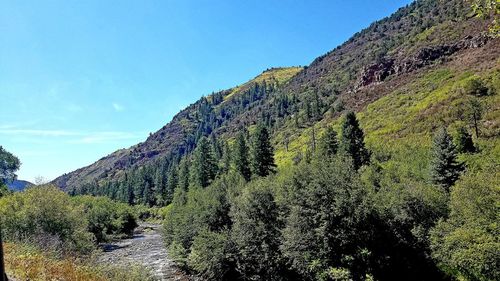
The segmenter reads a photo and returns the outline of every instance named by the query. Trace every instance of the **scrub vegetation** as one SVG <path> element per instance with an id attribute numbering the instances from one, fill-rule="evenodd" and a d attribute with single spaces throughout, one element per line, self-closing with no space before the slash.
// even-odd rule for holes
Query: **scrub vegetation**
<path id="1" fill-rule="evenodd" d="M 303 67 L 271 68 L 245 84 L 204 97 L 177 114 L 172 121 L 142 143 L 114 153 L 89 166 L 57 178 L 53 186 L 33 187 L 19 193 L 1 192 L 0 209 L 10 271 L 20 275 L 25 263 L 55 262 L 76 275 L 75 280 L 141 278 L 141 270 L 123 277 L 111 269 L 92 268 L 80 259 L 91 256 L 96 244 L 132 234 L 137 218 L 162 222 L 169 256 L 185 271 L 210 280 L 500 280 L 500 247 L 498 219 L 500 199 L 500 41 L 494 33 L 498 8 L 496 1 L 418 0 L 357 33 L 345 43 Z M 20 162 L 12 155 L 0 150 L 6 161 L 4 182 L 11 179 Z M 47 248 L 52 249 L 48 255 L 39 251 Z"/>

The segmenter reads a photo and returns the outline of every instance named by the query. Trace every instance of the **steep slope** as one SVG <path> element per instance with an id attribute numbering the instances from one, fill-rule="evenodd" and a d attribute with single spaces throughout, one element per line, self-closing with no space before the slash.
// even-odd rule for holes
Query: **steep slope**
<path id="1" fill-rule="evenodd" d="M 306 68 L 282 68 L 269 70 L 244 85 L 216 93 L 201 99 L 176 115 L 171 122 L 152 135 L 144 142 L 130 148 L 117 151 L 91 165 L 57 178 L 54 183 L 63 188 L 73 188 L 90 181 L 102 182 L 118 178 L 125 172 L 161 158 L 178 157 L 192 151 L 201 136 L 215 135 L 223 139 L 229 139 L 240 129 L 263 121 L 273 129 L 273 140 L 278 151 L 276 158 L 281 166 L 291 164 L 293 159 L 307 148 L 311 125 L 323 125 L 335 120 L 346 109 L 352 109 L 362 113 L 374 120 L 380 119 L 379 113 L 385 112 L 383 107 L 376 110 L 368 105 L 381 103 L 396 112 L 409 118 L 406 110 L 411 104 L 403 102 L 398 93 L 413 93 L 416 97 L 423 92 L 428 93 L 441 87 L 450 87 L 475 73 L 482 73 L 493 77 L 492 70 L 497 68 L 500 55 L 500 41 L 484 35 L 488 22 L 472 17 L 468 4 L 461 0 L 442 1 L 432 0 L 422 0 L 413 3 L 390 16 L 373 24 L 330 52 L 317 58 Z M 410 113 L 429 124 L 431 120 L 441 114 L 434 103 L 426 103 L 417 109 L 436 114 Z M 403 134 L 405 127 L 395 130 L 383 129 L 374 124 L 368 129 L 391 138 Z M 490 135 L 498 134 L 497 116 L 494 112 L 487 121 Z M 447 95 L 450 91 L 441 91 L 441 108 L 449 106 L 454 100 Z M 431 82 L 432 86 L 427 85 L 433 74 L 448 71 L 450 75 Z M 417 133 L 432 129 L 426 126 L 416 128 Z M 406 98 L 412 100 L 412 94 Z"/>
<path id="2" fill-rule="evenodd" d="M 203 134 L 210 134 L 212 130 L 221 129 L 224 125 L 237 119 L 241 113 L 254 106 L 262 100 L 268 98 L 279 87 L 286 84 L 288 80 L 301 70 L 300 66 L 287 68 L 275 68 L 269 69 L 253 79 L 237 87 L 212 94 L 199 100 L 186 108 L 173 117 L 172 121 L 150 136 L 143 142 L 126 149 L 122 149 L 100 159 L 95 163 L 59 177 L 54 180 L 55 184 L 62 188 L 75 187 L 87 182 L 116 179 L 126 171 L 138 166 L 150 163 L 156 159 L 174 154 L 185 154 L 193 149 L 199 136 Z"/>

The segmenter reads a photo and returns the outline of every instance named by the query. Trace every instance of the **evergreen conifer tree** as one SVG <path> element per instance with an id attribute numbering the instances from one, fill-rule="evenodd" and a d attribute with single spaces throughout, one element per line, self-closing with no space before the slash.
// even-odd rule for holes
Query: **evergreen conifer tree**
<path id="1" fill-rule="evenodd" d="M 167 183 L 166 192 L 167 193 L 166 200 L 167 205 L 172 202 L 174 192 L 175 188 L 177 188 L 179 181 L 177 169 L 176 165 L 172 165 L 169 170 L 168 173 Z"/>
<path id="2" fill-rule="evenodd" d="M 355 169 L 359 169 L 363 165 L 368 164 L 370 156 L 370 152 L 366 148 L 364 142 L 364 134 L 361 128 L 354 112 L 348 112 L 345 117 L 342 125 L 341 148 L 343 152 L 352 158 Z"/>
<path id="3" fill-rule="evenodd" d="M 457 161 L 457 157 L 456 148 L 452 141 L 451 137 L 444 128 L 441 128 L 434 137 L 432 150 L 431 173 L 431 178 L 433 183 L 440 185 L 448 189 L 457 181 L 463 169 L 463 165 Z"/>
<path id="4" fill-rule="evenodd" d="M 476 151 L 472 138 L 472 136 L 467 130 L 465 127 L 460 127 L 458 130 L 457 134 L 456 145 L 457 152 L 462 153 L 472 153 Z"/>
<path id="5" fill-rule="evenodd" d="M 273 148 L 270 142 L 270 137 L 267 129 L 263 124 L 258 125 L 253 137 L 253 141 L 252 154 L 253 152 L 252 163 L 253 173 L 257 175 L 262 177 L 266 176 L 275 171 L 276 166 L 274 162 L 274 153 Z"/>
<path id="6" fill-rule="evenodd" d="M 198 143 L 196 150 L 194 155 L 195 157 L 193 165 L 193 179 L 202 187 L 206 187 L 212 182 L 215 177 L 217 173 L 217 164 L 212 150 L 209 142 L 206 137 L 202 137 Z"/>
<path id="7" fill-rule="evenodd" d="M 232 154 L 231 149 L 228 143 L 227 142 L 223 142 L 222 155 L 221 163 L 219 171 L 220 174 L 224 174 L 228 172 L 231 166 L 232 157 L 231 152 Z"/>
<path id="8" fill-rule="evenodd" d="M 338 145 L 337 134 L 336 132 L 330 125 L 326 130 L 324 134 L 321 136 L 319 144 L 319 151 L 322 155 L 330 157 L 336 154 L 337 153 L 339 144 Z"/>
<path id="9" fill-rule="evenodd" d="M 237 171 L 244 177 L 246 181 L 249 181 L 251 177 L 251 171 L 250 167 L 248 147 L 243 133 L 240 133 L 237 138 L 235 152 L 234 163 Z"/>
<path id="10" fill-rule="evenodd" d="M 210 139 L 211 139 L 212 149 L 214 156 L 217 160 L 222 158 L 222 154 L 223 152 L 222 147 L 220 142 L 215 135 L 216 134 L 211 134 Z"/>
<path id="11" fill-rule="evenodd" d="M 188 191 L 189 185 L 190 184 L 189 177 L 189 167 L 190 163 L 189 159 L 185 158 L 183 159 L 182 159 L 179 165 L 178 178 L 178 187 L 185 191 Z"/>

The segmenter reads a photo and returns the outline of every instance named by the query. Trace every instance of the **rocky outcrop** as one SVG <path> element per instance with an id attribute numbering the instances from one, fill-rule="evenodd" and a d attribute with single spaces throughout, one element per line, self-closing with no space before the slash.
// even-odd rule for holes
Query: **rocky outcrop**
<path id="1" fill-rule="evenodd" d="M 386 78 L 394 73 L 395 70 L 394 65 L 394 59 L 390 58 L 384 58 L 376 63 L 366 67 L 362 71 L 360 79 L 358 80 L 357 87 L 358 88 L 381 82 Z"/>
<path id="2" fill-rule="evenodd" d="M 448 57 L 461 50 L 471 48 L 479 48 L 485 45 L 488 41 L 489 37 L 485 35 L 479 35 L 474 37 L 468 36 L 461 40 L 453 44 L 421 48 L 413 55 L 407 58 L 400 58 L 384 57 L 374 64 L 364 67 L 356 84 L 355 89 L 357 89 L 382 82 L 391 75 L 399 75 L 411 72 L 423 67 L 431 64 L 440 59 Z"/>

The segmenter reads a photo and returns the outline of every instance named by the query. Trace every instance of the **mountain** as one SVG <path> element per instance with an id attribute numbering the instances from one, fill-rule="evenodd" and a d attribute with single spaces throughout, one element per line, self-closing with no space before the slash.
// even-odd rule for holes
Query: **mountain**
<path id="1" fill-rule="evenodd" d="M 100 195 L 131 204 L 152 207 L 149 212 L 162 218 L 168 253 L 179 265 L 209 280 L 499 280 L 497 258 L 500 246 L 496 229 L 499 195 L 498 170 L 500 153 L 500 41 L 487 31 L 491 19 L 476 18 L 465 0 L 419 0 L 374 23 L 331 51 L 317 58 L 307 67 L 271 68 L 244 84 L 203 97 L 176 115 L 171 121 L 140 144 L 112 153 L 91 165 L 57 178 L 54 182 L 73 195 L 85 194 Z"/>
<path id="2" fill-rule="evenodd" d="M 437 127 L 443 124 L 454 126 L 458 124 L 453 117 L 460 115 L 461 111 L 458 106 L 467 103 L 466 96 L 455 90 L 457 86 L 476 78 L 491 84 L 491 90 L 498 89 L 500 41 L 486 35 L 488 21 L 473 17 L 467 2 L 460 0 L 443 1 L 431 0 L 420 0 L 400 9 L 390 16 L 374 23 L 331 51 L 317 58 L 307 67 L 271 68 L 244 84 L 203 97 L 180 112 L 166 125 L 151 135 L 143 142 L 126 149 L 122 149 L 104 157 L 92 164 L 56 178 L 53 183 L 66 190 L 73 190 L 87 184 L 102 186 L 107 183 L 122 180 L 127 174 L 140 168 L 156 165 L 158 161 L 176 162 L 195 148 L 197 140 L 204 136 L 216 137 L 223 141 L 229 141 L 244 127 L 252 129 L 257 122 L 264 122 L 271 129 L 273 143 L 276 149 L 276 159 L 279 170 L 291 164 L 308 148 L 312 127 L 319 131 L 328 124 L 338 124 L 339 117 L 346 110 L 356 110 L 367 133 L 367 145 L 375 150 L 383 144 L 394 143 L 394 147 L 407 144 L 420 152 L 430 146 L 429 134 Z M 482 98 L 490 110 L 481 121 L 486 146 L 492 146 L 499 131 L 497 94 Z M 409 141 L 416 136 L 425 136 L 420 144 Z"/>
<path id="3" fill-rule="evenodd" d="M 214 93 L 208 97 L 204 97 L 175 115 L 171 121 L 156 132 L 152 134 L 143 142 L 129 148 L 119 150 L 105 157 L 90 165 L 59 177 L 54 180 L 55 184 L 64 189 L 74 187 L 83 182 L 88 182 L 94 180 L 111 179 L 119 177 L 125 171 L 134 167 L 150 163 L 158 158 L 165 157 L 173 153 L 185 154 L 193 149 L 199 136 L 207 131 L 221 134 L 233 130 L 233 126 L 243 121 L 240 116 L 247 110 L 256 106 L 271 95 L 275 91 L 301 70 L 300 66 L 287 68 L 271 68 L 246 83 L 230 89 Z M 212 121 L 206 120 L 212 118 L 217 114 L 217 120 Z M 210 111 L 211 116 L 202 116 L 207 113 L 202 111 Z"/>
<path id="4" fill-rule="evenodd" d="M 33 184 L 27 181 L 23 180 L 14 180 L 14 181 L 8 184 L 7 185 L 8 188 L 13 191 L 21 191 L 25 189 L 25 188 L 33 185 Z"/>

